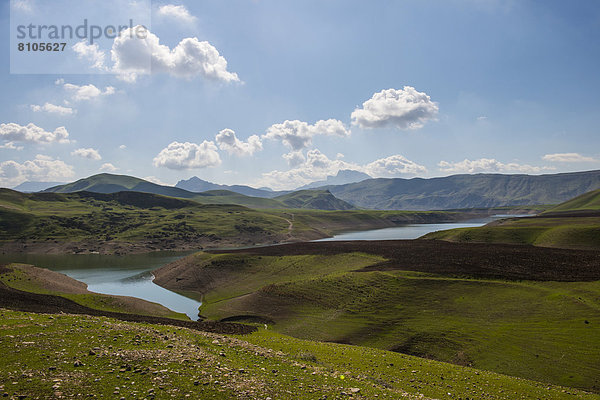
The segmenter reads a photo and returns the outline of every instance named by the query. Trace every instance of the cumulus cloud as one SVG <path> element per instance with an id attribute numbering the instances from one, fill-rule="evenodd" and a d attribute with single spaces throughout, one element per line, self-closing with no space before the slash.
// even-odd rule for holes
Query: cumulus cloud
<path id="1" fill-rule="evenodd" d="M 196 38 L 186 38 L 180 41 L 178 45 L 171 49 L 167 46 L 161 44 L 157 36 L 140 26 L 136 26 L 122 31 L 118 37 L 114 40 L 111 52 L 111 57 L 114 63 L 113 70 L 123 79 L 127 81 L 135 81 L 139 75 L 154 73 L 167 73 L 174 76 L 188 79 L 200 76 L 211 80 L 225 82 L 239 82 L 238 74 L 227 71 L 227 60 L 219 54 L 218 50 L 207 41 L 200 41 Z M 142 30 L 143 34 L 138 33 Z"/>
<path id="2" fill-rule="evenodd" d="M 584 156 L 578 153 L 556 153 L 554 154 L 547 154 L 542 157 L 543 160 L 553 162 L 565 162 L 569 163 L 584 162 L 596 162 L 600 161 L 592 157 Z"/>
<path id="3" fill-rule="evenodd" d="M 44 112 L 52 114 L 55 114 L 63 116 L 72 115 L 77 112 L 73 108 L 65 107 L 59 105 L 55 105 L 47 102 L 43 106 L 37 105 L 30 105 L 32 111 L 37 112 Z"/>
<path id="4" fill-rule="evenodd" d="M 236 136 L 234 131 L 230 129 L 222 129 L 216 136 L 216 142 L 220 150 L 226 151 L 230 154 L 241 156 L 248 156 L 252 155 L 256 152 L 262 150 L 262 140 L 256 135 L 250 136 L 246 142 L 239 140 Z"/>
<path id="5" fill-rule="evenodd" d="M 282 156 L 288 163 L 289 167 L 294 167 L 303 163 L 306 159 L 302 151 L 292 151 L 292 152 L 285 154 Z"/>
<path id="6" fill-rule="evenodd" d="M 100 49 L 97 43 L 89 44 L 85 41 L 81 41 L 72 46 L 72 48 L 76 53 L 79 59 L 84 60 L 90 63 L 92 68 L 100 70 L 106 70 L 105 63 L 105 59 L 106 55 L 104 51 Z"/>
<path id="7" fill-rule="evenodd" d="M 14 123 L 9 123 L 5 124 L 0 124 L 0 138 L 4 140 L 12 142 L 12 141 L 38 143 L 69 143 L 69 135 L 65 127 L 58 127 L 53 132 L 49 132 L 31 123 L 25 126 Z"/>
<path id="8" fill-rule="evenodd" d="M 0 185 L 7 187 L 12 187 L 26 181 L 57 181 L 64 180 L 73 176 L 74 172 L 73 167 L 60 160 L 56 160 L 50 157 L 41 155 L 37 155 L 34 160 L 30 160 L 20 163 L 12 160 L 0 162 Z"/>
<path id="9" fill-rule="evenodd" d="M 118 170 L 119 169 L 112 164 L 110 163 L 104 163 L 100 168 L 101 171 L 109 172 L 113 172 Z"/>
<path id="10" fill-rule="evenodd" d="M 127 148 L 127 146 L 123 144 L 119 146 L 119 149 L 123 150 Z"/>
<path id="11" fill-rule="evenodd" d="M 165 148 L 154 158 L 153 163 L 155 167 L 165 167 L 170 169 L 179 170 L 202 168 L 221 165 L 221 160 L 217 150 L 217 146 L 211 141 L 205 141 L 200 144 L 191 143 L 187 142 L 183 143 L 177 142 L 172 142 Z"/>
<path id="12" fill-rule="evenodd" d="M 441 161 L 438 165 L 443 172 L 456 173 L 482 173 L 486 172 L 497 173 L 508 173 L 512 172 L 517 173 L 538 173 L 547 170 L 551 170 L 555 168 L 547 167 L 532 166 L 527 164 L 509 163 L 503 163 L 495 159 L 480 158 L 482 159 L 472 160 L 466 159 L 459 162 L 453 162 Z"/>
<path id="13" fill-rule="evenodd" d="M 393 155 L 389 157 L 380 159 L 364 165 L 347 162 L 339 158 L 332 160 L 318 150 L 318 148 L 307 152 L 305 157 L 300 153 L 304 159 L 292 169 L 285 171 L 280 171 L 276 170 L 263 174 L 257 186 L 266 186 L 277 190 L 292 189 L 319 180 L 324 180 L 328 176 L 337 174 L 339 170 L 345 170 L 347 169 L 364 172 L 374 177 L 395 177 L 412 176 L 427 172 L 426 168 L 407 159 L 400 155 Z"/>
<path id="14" fill-rule="evenodd" d="M 187 23 L 192 23 L 196 21 L 196 17 L 190 14 L 186 7 L 182 5 L 176 5 L 168 4 L 159 7 L 157 13 L 160 16 L 171 18 L 179 21 Z"/>
<path id="15" fill-rule="evenodd" d="M 427 169 L 425 167 L 407 159 L 401 155 L 394 155 L 389 157 L 376 160 L 366 165 L 362 169 L 362 171 L 373 177 L 389 177 L 408 176 L 412 176 L 427 173 Z"/>
<path id="16" fill-rule="evenodd" d="M 102 159 L 102 158 L 99 153 L 98 150 L 91 148 L 79 148 L 70 153 L 72 154 L 71 155 L 87 159 L 94 160 L 98 161 Z"/>
<path id="17" fill-rule="evenodd" d="M 363 103 L 362 108 L 357 108 L 351 113 L 352 123 L 362 128 L 372 128 L 393 127 L 404 130 L 409 129 L 413 130 L 421 128 L 427 121 L 435 119 L 439 110 L 438 105 L 425 93 L 419 92 L 414 88 L 410 86 L 405 86 L 404 89 L 389 89 L 376 93 L 368 100 Z"/>
<path id="18" fill-rule="evenodd" d="M 115 88 L 111 86 L 106 87 L 103 91 L 94 85 L 93 84 L 83 85 L 77 85 L 66 83 L 62 86 L 71 94 L 72 99 L 76 101 L 81 101 L 92 100 L 98 98 L 102 96 L 107 96 L 111 95 L 115 93 Z"/>
<path id="19" fill-rule="evenodd" d="M 268 128 L 266 133 L 263 138 L 274 140 L 279 140 L 294 151 L 299 151 L 309 146 L 312 142 L 312 138 L 317 135 L 321 135 L 345 137 L 352 133 L 341 121 L 333 119 L 327 120 L 321 120 L 312 125 L 302 121 L 296 120 L 287 120 L 283 123 L 275 124 Z"/>

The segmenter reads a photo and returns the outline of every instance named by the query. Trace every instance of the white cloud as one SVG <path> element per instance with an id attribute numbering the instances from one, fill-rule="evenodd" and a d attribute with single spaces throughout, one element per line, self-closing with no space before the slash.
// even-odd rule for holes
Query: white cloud
<path id="1" fill-rule="evenodd" d="M 596 162 L 600 161 L 592 157 L 584 156 L 578 153 L 556 153 L 554 154 L 547 154 L 542 157 L 543 160 L 553 162 L 566 162 L 570 163 L 583 162 Z"/>
<path id="2" fill-rule="evenodd" d="M 37 143 L 51 143 L 55 142 L 60 143 L 69 143 L 69 135 L 65 127 L 58 127 L 53 132 L 49 132 L 31 123 L 25 126 L 22 126 L 15 123 L 9 123 L 7 124 L 0 124 L 0 138 L 9 141 L 13 141 Z"/>
<path id="3" fill-rule="evenodd" d="M 348 136 L 352 133 L 341 121 L 333 119 L 323 120 L 318 121 L 313 125 L 297 120 L 287 120 L 283 123 L 275 124 L 268 128 L 266 133 L 263 138 L 274 140 L 279 140 L 294 151 L 302 150 L 310 145 L 314 136 L 318 135 L 337 136 L 344 137 Z"/>
<path id="4" fill-rule="evenodd" d="M 100 168 L 101 171 L 112 172 L 116 171 L 119 169 L 110 163 L 104 163 Z"/>
<path id="5" fill-rule="evenodd" d="M 289 167 L 294 167 L 299 165 L 303 163 L 306 159 L 302 151 L 292 151 L 292 152 L 285 154 L 282 156 L 288 163 Z"/>
<path id="6" fill-rule="evenodd" d="M 211 141 L 205 141 L 200 144 L 185 142 L 186 143 L 173 142 L 165 148 L 154 158 L 153 163 L 155 167 L 165 167 L 171 169 L 178 170 L 202 168 L 221 165 L 221 160 L 217 151 L 217 146 Z"/>
<path id="7" fill-rule="evenodd" d="M 119 149 L 123 150 L 127 148 L 127 146 L 123 144 L 119 146 Z"/>
<path id="8" fill-rule="evenodd" d="M 488 120 L 488 117 L 486 116 L 482 116 L 484 115 L 480 116 L 476 118 L 478 122 L 479 121 L 484 121 Z"/>
<path id="9" fill-rule="evenodd" d="M 364 172 L 373 177 L 388 177 L 411 176 L 428 173 L 425 167 L 407 159 L 401 155 L 394 155 L 389 157 L 380 159 L 367 164 L 362 170 Z"/>
<path id="10" fill-rule="evenodd" d="M 538 173 L 547 170 L 551 170 L 555 168 L 548 167 L 530 166 L 532 165 L 513 163 L 503 163 L 495 159 L 491 159 L 481 158 L 482 159 L 472 160 L 466 159 L 462 161 L 453 163 L 445 161 L 441 161 L 437 164 L 442 172 L 457 173 L 482 173 L 486 172 L 497 173 L 508 173 L 512 172 L 517 173 Z"/>
<path id="11" fill-rule="evenodd" d="M 77 85 L 66 83 L 63 86 L 67 91 L 71 93 L 72 99 L 76 101 L 83 101 L 95 99 L 102 96 L 107 96 L 111 95 L 115 93 L 115 88 L 111 86 L 107 86 L 103 91 L 94 85 L 93 84 L 83 85 Z"/>
<path id="12" fill-rule="evenodd" d="M 98 161 L 102 159 L 102 158 L 99 153 L 98 150 L 91 148 L 79 148 L 70 153 L 72 154 L 71 155 L 87 159 L 94 160 Z"/>
<path id="13" fill-rule="evenodd" d="M 188 23 L 192 23 L 196 21 L 196 17 L 190 14 L 186 7 L 182 5 L 175 5 L 170 4 L 164 5 L 159 7 L 157 13 L 158 15 L 174 19 L 183 22 Z"/>
<path id="14" fill-rule="evenodd" d="M 47 102 L 43 106 L 37 105 L 30 105 L 32 111 L 37 112 L 44 112 L 53 114 L 57 114 L 63 116 L 72 115 L 77 112 L 73 108 L 65 107 L 59 105 L 55 105 Z"/>
<path id="15" fill-rule="evenodd" d="M 216 142 L 220 150 L 226 151 L 230 154 L 234 154 L 240 156 L 248 156 L 252 155 L 256 152 L 262 150 L 262 143 L 260 138 L 256 135 L 250 136 L 246 142 L 240 141 L 236 136 L 234 131 L 230 129 L 222 129 L 216 136 Z"/>
<path id="16" fill-rule="evenodd" d="M 403 89 L 389 89 L 376 93 L 368 100 L 363 103 L 362 108 L 357 108 L 351 113 L 352 123 L 362 128 L 379 128 L 391 126 L 400 129 L 420 129 L 427 121 L 435 119 L 439 110 L 438 105 L 425 93 L 419 92 L 414 88 L 406 85 Z"/>
<path id="17" fill-rule="evenodd" d="M 161 44 L 159 38 L 147 30 L 141 35 L 137 33 L 143 27 L 137 26 L 122 31 L 118 37 L 114 40 L 111 52 L 111 56 L 114 63 L 113 69 L 122 79 L 132 82 L 136 80 L 138 76 L 153 73 L 167 73 L 173 76 L 189 79 L 198 76 L 217 81 L 228 82 L 239 82 L 238 74 L 227 71 L 227 60 L 219 54 L 218 50 L 207 41 L 200 41 L 196 38 L 185 38 L 173 49 Z"/>
<path id="18" fill-rule="evenodd" d="M 166 186 L 174 186 L 170 184 L 164 182 L 158 178 L 154 176 L 149 176 L 142 178 L 145 180 L 159 185 Z"/>
<path id="19" fill-rule="evenodd" d="M 16 144 L 12 142 L 8 142 L 0 146 L 0 149 L 6 149 L 15 150 L 19 151 L 24 149 L 24 147 L 15 145 Z"/>
<path id="20" fill-rule="evenodd" d="M 100 70 L 105 70 L 105 58 L 106 56 L 104 51 L 100 49 L 97 43 L 91 44 L 87 44 L 86 41 L 81 41 L 72 46 L 72 49 L 76 52 L 79 59 L 84 60 L 91 63 L 91 67 Z"/>
<path id="21" fill-rule="evenodd" d="M 20 163 L 12 160 L 0 162 L 0 185 L 7 187 L 12 187 L 26 181 L 59 181 L 74 176 L 74 171 L 72 166 L 66 164 L 62 161 L 53 159 L 47 156 L 37 155 L 34 160 L 30 160 Z"/>
<path id="22" fill-rule="evenodd" d="M 11 6 L 13 10 L 16 10 L 28 13 L 31 13 L 33 10 L 33 0 L 12 0 L 11 2 Z"/>
<path id="23" fill-rule="evenodd" d="M 411 161 L 400 155 L 395 155 L 374 161 L 365 165 L 361 165 L 344 161 L 340 159 L 331 160 L 317 149 L 307 151 L 305 159 L 294 168 L 287 171 L 272 171 L 264 174 L 257 184 L 257 186 L 266 186 L 277 190 L 292 189 L 315 181 L 324 180 L 328 176 L 337 174 L 339 170 L 351 170 L 360 171 L 368 174 L 373 177 L 389 177 L 412 176 L 427 172 L 426 168 Z"/>

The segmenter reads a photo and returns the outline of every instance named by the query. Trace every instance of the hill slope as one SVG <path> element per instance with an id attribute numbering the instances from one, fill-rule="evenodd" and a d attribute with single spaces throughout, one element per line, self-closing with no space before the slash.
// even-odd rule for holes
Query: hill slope
<path id="1" fill-rule="evenodd" d="M 600 188 L 600 170 L 583 172 L 543 175 L 538 176 L 528 175 L 479 174 L 475 175 L 456 175 L 447 177 L 426 179 L 419 178 L 409 179 L 373 179 L 346 185 L 324 187 L 330 190 L 333 195 L 358 207 L 377 209 L 422 210 L 474 208 L 542 204 L 557 204 L 589 191 Z"/>
<path id="2" fill-rule="evenodd" d="M 544 214 L 550 214 L 574 212 L 589 212 L 600 211 L 600 190 L 596 190 L 584 194 L 561 204 L 546 211 Z"/>
<path id="3" fill-rule="evenodd" d="M 275 199 L 290 208 L 301 209 L 337 210 L 351 210 L 356 208 L 348 203 L 335 197 L 327 190 L 301 190 L 287 194 L 275 197 Z"/>
<path id="4" fill-rule="evenodd" d="M 0 356 L 3 362 L 0 372 L 0 395 L 10 398 L 77 398 L 90 394 L 105 398 L 280 399 L 342 399 L 453 399 L 462 398 L 498 400 L 570 399 L 597 400 L 600 396 L 574 389 L 544 384 L 369 348 L 298 340 L 262 329 L 254 334 L 237 337 L 158 325 L 120 321 L 110 318 L 62 314 L 48 315 L 0 310 L 2 316 Z"/>
<path id="5" fill-rule="evenodd" d="M 600 354 L 598 325 L 600 321 L 599 252 L 582 252 L 521 246 L 463 244 L 423 241 L 383 241 L 379 242 L 351 242 L 305 243 L 223 252 L 198 253 L 154 271 L 157 284 L 202 298 L 201 314 L 211 319 L 231 321 L 271 321 L 275 331 L 304 339 L 343 343 L 381 348 L 536 380 L 600 391 Z"/>

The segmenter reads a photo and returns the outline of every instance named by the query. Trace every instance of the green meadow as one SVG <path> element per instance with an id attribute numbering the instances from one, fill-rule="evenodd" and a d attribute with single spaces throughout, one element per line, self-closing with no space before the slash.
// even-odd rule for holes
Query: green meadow
<path id="1" fill-rule="evenodd" d="M 196 277 L 193 285 L 182 287 L 181 292 L 202 300 L 201 314 L 209 319 L 264 322 L 277 332 L 307 340 L 344 343 L 394 351 L 549 383 L 600 391 L 600 282 L 554 282 L 487 280 L 449 277 L 401 270 L 364 272 L 359 270 L 382 261 L 380 257 L 367 254 L 309 255 L 275 257 L 200 253 L 183 260 L 181 269 L 176 268 L 162 275 L 158 270 L 157 282 L 168 287 L 176 275 L 182 282 L 192 275 Z"/>

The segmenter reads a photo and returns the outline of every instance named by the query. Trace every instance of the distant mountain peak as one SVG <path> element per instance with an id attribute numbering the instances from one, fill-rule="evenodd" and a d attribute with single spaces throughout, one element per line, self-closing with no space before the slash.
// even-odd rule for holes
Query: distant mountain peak
<path id="1" fill-rule="evenodd" d="M 228 185 L 216 184 L 202 179 L 196 176 L 195 176 L 185 180 L 180 180 L 175 186 L 175 187 L 198 193 L 215 190 L 227 190 L 248 196 L 266 198 L 270 198 L 275 195 L 271 189 L 265 188 L 257 189 L 249 186 L 241 185 Z"/>
<path id="2" fill-rule="evenodd" d="M 339 170 L 336 175 L 327 176 L 326 180 L 318 181 L 305 185 L 296 189 L 296 190 L 300 190 L 316 188 L 324 186 L 335 185 L 341 185 L 358 182 L 372 178 L 371 176 L 365 173 L 355 170 L 345 169 L 343 170 Z"/>

